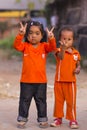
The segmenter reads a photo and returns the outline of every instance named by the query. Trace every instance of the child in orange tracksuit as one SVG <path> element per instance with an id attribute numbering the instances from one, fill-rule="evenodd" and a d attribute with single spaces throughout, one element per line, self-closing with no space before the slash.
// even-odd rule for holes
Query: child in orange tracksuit
<path id="1" fill-rule="evenodd" d="M 17 50 L 22 52 L 23 54 L 23 62 L 22 73 L 20 83 L 20 95 L 19 108 L 19 112 L 17 120 L 18 122 L 18 127 L 23 128 L 25 127 L 25 124 L 28 120 L 28 110 L 29 110 L 32 98 L 34 98 L 36 104 L 37 112 L 37 119 L 41 128 L 46 128 L 48 125 L 47 121 L 48 121 L 47 115 L 47 111 L 46 94 L 47 87 L 46 68 L 46 55 L 50 52 L 56 49 L 56 44 L 54 36 L 52 30 L 53 32 L 53 27 L 50 32 L 47 28 L 48 40 L 48 42 L 44 42 L 45 39 L 44 38 L 45 32 L 42 24 L 38 22 L 34 21 L 28 21 L 24 26 L 21 22 L 20 24 L 21 28 L 20 26 L 19 34 L 16 37 L 15 41 L 14 42 L 14 48 Z"/>
<path id="2" fill-rule="evenodd" d="M 74 129 L 78 128 L 78 124 L 76 120 L 76 79 L 75 74 L 79 74 L 80 70 L 80 55 L 78 51 L 73 47 L 74 37 L 74 33 L 72 28 L 67 27 L 63 27 L 59 32 L 60 48 L 57 48 L 56 53 L 55 52 L 57 62 L 56 71 L 55 80 L 54 89 L 55 99 L 54 112 L 54 116 L 55 118 L 53 123 L 51 123 L 52 128 L 53 127 L 60 126 L 62 123 L 62 119 L 64 115 L 63 108 L 64 110 L 64 103 L 66 100 L 66 120 L 67 118 L 70 122 L 69 124 L 71 129 L 72 127 Z"/>

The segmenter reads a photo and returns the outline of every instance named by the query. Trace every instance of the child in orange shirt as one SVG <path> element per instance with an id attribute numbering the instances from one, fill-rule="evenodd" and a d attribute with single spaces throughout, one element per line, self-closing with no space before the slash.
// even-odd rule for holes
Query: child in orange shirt
<path id="1" fill-rule="evenodd" d="M 48 42 L 45 42 L 44 39 L 45 32 L 42 24 L 38 22 L 34 21 L 28 21 L 24 26 L 21 22 L 20 24 L 21 28 L 20 26 L 19 34 L 16 37 L 14 43 L 14 48 L 17 50 L 22 52 L 23 54 L 23 62 L 22 73 L 20 81 L 20 95 L 19 108 L 19 112 L 17 120 L 18 122 L 18 127 L 23 128 L 25 127 L 25 124 L 28 120 L 28 113 L 30 106 L 32 98 L 34 98 L 36 104 L 37 110 L 37 121 L 39 122 L 39 126 L 42 128 L 44 128 L 48 126 L 47 120 L 48 121 L 47 115 L 47 111 L 46 94 L 47 87 L 46 68 L 46 55 L 50 52 L 55 50 L 56 48 L 56 44 L 55 39 L 53 33 L 53 27 L 50 32 L 47 28 Z M 24 39 L 25 41 L 22 40 Z"/>
<path id="2" fill-rule="evenodd" d="M 74 129 L 78 128 L 78 124 L 76 120 L 76 79 L 75 74 L 79 74 L 80 70 L 80 55 L 78 51 L 73 47 L 74 39 L 75 38 L 73 29 L 68 27 L 62 27 L 64 28 L 60 29 L 59 34 L 60 46 L 61 47 L 57 48 L 55 55 L 56 55 L 56 59 L 57 63 L 56 68 L 55 82 L 54 87 L 55 100 L 54 111 L 54 116 L 55 118 L 53 123 L 51 123 L 52 128 L 53 127 L 60 126 L 62 123 L 62 119 L 64 115 L 63 108 L 64 110 L 64 103 L 66 100 L 66 119 L 68 119 L 70 121 L 69 126 Z"/>

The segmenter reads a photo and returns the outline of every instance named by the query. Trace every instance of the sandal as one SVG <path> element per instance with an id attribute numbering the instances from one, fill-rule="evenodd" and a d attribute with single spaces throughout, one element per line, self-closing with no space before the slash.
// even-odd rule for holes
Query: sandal
<path id="1" fill-rule="evenodd" d="M 48 127 L 48 123 L 46 122 L 40 122 L 39 127 L 42 128 L 47 128 Z"/>
<path id="2" fill-rule="evenodd" d="M 24 129 L 25 127 L 26 122 L 21 121 L 17 123 L 17 127 L 21 129 Z"/>

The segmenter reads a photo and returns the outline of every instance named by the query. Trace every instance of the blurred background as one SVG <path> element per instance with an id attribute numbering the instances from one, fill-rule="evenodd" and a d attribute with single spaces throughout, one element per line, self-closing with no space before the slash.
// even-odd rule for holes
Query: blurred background
<path id="1" fill-rule="evenodd" d="M 58 47 L 58 31 L 61 26 L 68 25 L 73 27 L 76 33 L 77 38 L 74 45 L 80 52 L 82 57 L 82 61 L 81 62 L 82 66 L 86 66 L 87 52 L 87 1 L 85 0 L 44 0 L 0 0 L 0 50 L 3 49 L 7 49 L 9 53 L 9 56 L 15 55 L 19 55 L 21 54 L 14 52 L 16 51 L 12 49 L 12 46 L 14 38 L 17 33 L 18 28 L 18 24 L 21 20 L 25 20 L 25 21 L 30 19 L 39 21 L 44 24 L 44 28 L 48 27 L 50 29 L 53 25 L 55 28 L 54 33 L 56 38 L 57 44 Z"/>
<path id="2" fill-rule="evenodd" d="M 18 104 L 18 101 L 20 93 L 20 80 L 21 70 L 22 66 L 21 53 L 16 51 L 13 47 L 13 45 L 14 39 L 18 32 L 19 28 L 18 23 L 23 20 L 26 21 L 31 19 L 40 21 L 44 25 L 44 29 L 47 26 L 50 30 L 53 25 L 55 27 L 54 32 L 56 38 L 57 46 L 59 45 L 58 42 L 58 31 L 62 25 L 63 26 L 68 25 L 72 27 L 75 31 L 77 35 L 76 36 L 76 40 L 74 44 L 75 47 L 80 51 L 81 55 L 81 71 L 79 75 L 77 77 L 77 86 L 78 90 L 77 99 L 78 104 L 77 106 L 79 121 L 81 128 L 85 130 L 87 129 L 87 76 L 87 0 L 0 0 L 0 130 L 14 130 L 16 126 L 16 120 Z M 48 107 L 48 116 L 50 120 L 51 121 L 53 117 L 52 110 L 53 112 L 54 92 L 53 88 L 54 84 L 54 78 L 56 69 L 55 62 L 56 62 L 53 54 L 52 53 L 48 55 L 47 62 L 47 70 L 46 68 L 47 74 L 48 83 L 47 92 L 47 100 L 49 104 Z M 36 118 L 35 112 L 36 113 L 34 104 L 32 104 L 32 109 L 31 107 L 32 112 L 30 114 L 30 120 L 29 125 L 30 129 L 36 129 Z M 68 129 L 67 125 L 65 126 L 66 121 L 64 124 L 60 129 L 62 130 L 63 126 L 63 130 Z M 16 99 L 18 100 L 13 100 Z"/>

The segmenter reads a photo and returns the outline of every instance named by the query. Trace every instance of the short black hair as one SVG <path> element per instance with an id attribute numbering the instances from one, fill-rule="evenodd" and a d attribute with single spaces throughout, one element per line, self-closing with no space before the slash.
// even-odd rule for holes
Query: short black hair
<path id="1" fill-rule="evenodd" d="M 74 40 L 76 38 L 76 34 L 73 28 L 69 26 L 64 26 L 60 28 L 58 34 L 58 39 L 60 40 L 61 35 L 62 31 L 70 31 L 74 34 L 73 35 Z"/>

